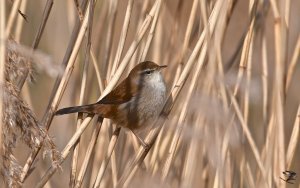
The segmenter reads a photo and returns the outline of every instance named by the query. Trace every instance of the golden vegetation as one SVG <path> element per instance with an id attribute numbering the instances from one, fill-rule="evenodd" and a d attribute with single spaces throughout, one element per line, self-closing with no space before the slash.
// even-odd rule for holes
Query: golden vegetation
<path id="1" fill-rule="evenodd" d="M 300 74 L 298 66 L 300 49 L 299 1 L 295 0 L 210 0 L 206 1 L 196 0 L 81 0 L 56 1 L 46 0 L 39 2 L 14 0 L 10 1 L 0 1 L 0 44 L 1 118 L 0 136 L 1 146 L 1 184 L 13 187 L 114 187 L 284 187 L 289 183 L 300 184 L 291 171 L 300 172 L 298 143 L 299 139 L 299 87 L 296 82 Z M 54 113 L 58 108 L 95 102 L 113 89 L 136 63 L 149 59 L 161 65 L 169 65 L 164 73 L 169 89 L 169 97 L 163 112 L 164 116 L 157 121 L 155 128 L 143 136 L 152 147 L 149 151 L 140 146 L 130 132 L 118 129 L 106 119 L 102 122 L 99 118 L 80 114 L 55 117 Z M 50 162 L 39 153 L 42 145 L 50 155 Z M 27 83 L 28 77 L 36 78 L 33 83 Z M 291 173 L 294 177 L 285 177 Z"/>

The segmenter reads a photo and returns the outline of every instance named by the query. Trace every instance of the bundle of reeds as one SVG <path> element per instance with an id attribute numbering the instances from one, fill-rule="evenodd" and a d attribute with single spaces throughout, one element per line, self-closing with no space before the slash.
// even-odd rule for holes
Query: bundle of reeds
<path id="1" fill-rule="evenodd" d="M 0 5 L 0 73 L 1 97 L 0 104 L 1 120 L 0 128 L 2 185 L 12 187 L 201 187 L 284 187 L 288 184 L 300 185 L 295 173 L 300 172 L 299 159 L 300 150 L 296 147 L 299 141 L 299 120 L 300 112 L 297 80 L 300 75 L 298 66 L 300 49 L 299 0 L 206 0 L 75 0 L 61 1 L 45 0 L 40 2 L 23 0 L 5 1 L 1 0 Z M 112 90 L 136 64 L 149 59 L 161 65 L 169 65 L 164 74 L 168 87 L 168 99 L 163 111 L 164 117 L 158 119 L 154 128 L 142 136 L 152 149 L 143 148 L 131 133 L 118 128 L 108 120 L 84 114 L 67 115 L 62 117 L 53 116 L 60 107 L 94 103 Z M 50 156 L 50 161 L 40 156 L 42 147 Z M 33 77 L 34 82 L 26 81 Z"/>

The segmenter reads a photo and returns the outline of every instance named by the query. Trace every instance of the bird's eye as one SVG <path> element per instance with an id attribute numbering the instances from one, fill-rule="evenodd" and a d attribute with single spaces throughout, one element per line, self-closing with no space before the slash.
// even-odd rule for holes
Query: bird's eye
<path id="1" fill-rule="evenodd" d="M 153 72 L 151 70 L 147 70 L 146 72 L 145 70 L 145 74 L 149 75 Z"/>

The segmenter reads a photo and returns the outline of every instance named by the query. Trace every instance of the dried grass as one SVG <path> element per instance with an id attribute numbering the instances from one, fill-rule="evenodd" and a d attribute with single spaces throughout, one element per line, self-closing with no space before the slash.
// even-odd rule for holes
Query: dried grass
<path id="1" fill-rule="evenodd" d="M 47 0 L 43 6 L 37 6 L 27 1 L 14 0 L 12 5 L 5 6 L 8 10 L 7 24 L 0 29 L 1 36 L 12 38 L 16 41 L 6 40 L 6 48 L 5 65 L 1 70 L 4 74 L 2 84 L 2 113 L 1 130 L 3 182 L 10 187 L 109 187 L 283 187 L 288 183 L 281 179 L 285 170 L 300 172 L 298 143 L 299 139 L 299 89 L 297 85 L 300 41 L 300 27 L 296 22 L 300 12 L 293 8 L 299 6 L 299 2 L 295 0 L 262 1 L 212 0 L 208 1 L 190 0 L 109 0 L 55 1 Z M 94 102 L 109 93 L 134 65 L 144 60 L 151 60 L 168 67 L 164 73 L 170 93 L 161 118 L 156 122 L 157 126 L 143 137 L 151 147 L 150 151 L 139 146 L 129 132 L 117 129 L 108 120 L 90 116 L 54 117 L 54 112 L 61 106 L 86 104 Z M 42 145 L 50 155 L 51 162 L 37 160 Z M 19 91 L 29 89 L 24 98 L 35 99 L 27 105 Z M 46 110 L 40 122 L 33 111 L 33 106 L 40 118 L 42 110 Z M 29 88 L 26 81 L 30 77 L 37 78 Z M 24 18 L 20 19 L 19 10 L 26 14 L 28 22 L 24 23 Z M 19 146 L 19 142 L 25 143 L 30 149 L 25 149 Z M 42 8 L 44 13 L 33 13 L 37 7 Z M 47 72 L 48 81 L 42 76 L 39 72 Z M 31 88 L 41 83 L 41 90 Z M 52 93 L 43 96 L 50 86 Z M 60 68 L 52 62 L 62 61 Z M 32 43 L 32 48 L 25 47 L 24 43 Z M 58 139 L 54 141 L 49 135 L 48 131 Z M 53 76 L 57 78 L 53 86 L 51 81 Z M 54 144 L 63 149 L 59 153 Z M 54 34 L 56 26 L 60 35 Z M 33 19 L 34 14 L 38 15 L 38 20 Z M 67 34 L 61 30 L 72 31 Z M 63 171 L 57 172 L 61 165 Z M 293 183 L 299 185 L 297 178 Z M 44 107 L 38 108 L 39 102 Z M 44 49 L 46 53 L 36 49 Z"/>
<path id="2" fill-rule="evenodd" d="M 19 140 L 26 144 L 30 149 L 34 150 L 42 145 L 45 149 L 45 154 L 49 153 L 53 165 L 57 166 L 60 159 L 60 152 L 56 150 L 55 145 L 52 139 L 48 134 L 44 127 L 40 124 L 35 115 L 29 107 L 20 96 L 20 92 L 19 88 L 21 82 L 27 77 L 27 73 L 31 72 L 31 65 L 34 58 L 30 59 L 21 55 L 23 54 L 15 48 L 10 48 L 12 41 L 10 41 L 8 45 L 5 64 L 4 82 L 1 86 L 3 103 L 2 120 L 3 129 L 2 130 L 3 137 L 2 148 L 2 157 L 1 172 L 4 177 L 5 183 L 10 187 L 18 187 L 22 185 L 21 175 L 22 177 L 22 167 L 18 162 L 17 157 L 15 157 L 14 151 Z"/>

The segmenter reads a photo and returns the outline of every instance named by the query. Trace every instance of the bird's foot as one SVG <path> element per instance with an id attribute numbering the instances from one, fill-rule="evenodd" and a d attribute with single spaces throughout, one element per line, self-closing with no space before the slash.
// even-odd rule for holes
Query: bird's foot
<path id="1" fill-rule="evenodd" d="M 143 147 L 144 147 L 145 151 L 149 151 L 151 147 L 150 144 L 147 143 L 142 139 L 133 131 L 132 132 L 138 140 Z"/>
<path id="2" fill-rule="evenodd" d="M 142 146 L 143 146 L 146 151 L 149 151 L 151 147 L 149 144 L 144 141 L 140 139 L 140 142 Z"/>

